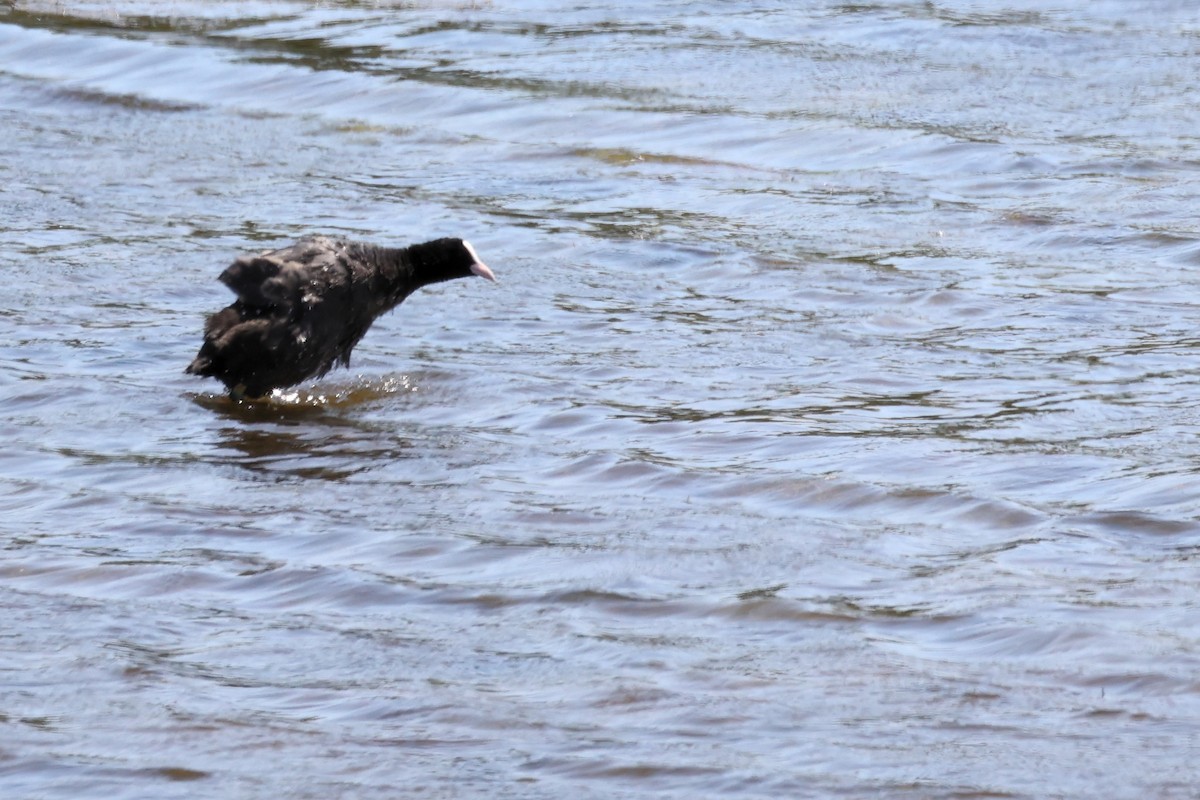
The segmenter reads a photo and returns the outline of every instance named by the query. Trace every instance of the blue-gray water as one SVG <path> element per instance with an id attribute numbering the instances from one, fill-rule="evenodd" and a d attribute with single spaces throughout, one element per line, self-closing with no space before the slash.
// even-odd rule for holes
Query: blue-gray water
<path id="1" fill-rule="evenodd" d="M 0 795 L 6 798 L 365 798 L 1200 797 L 1200 221 L 1200 22 L 1192 2 L 597 2 L 45 2 L 0 5 L 0 524 Z M 260 404 L 232 404 L 214 383 L 184 376 L 206 315 L 231 299 L 215 277 L 232 258 L 315 231 L 397 245 L 450 234 L 469 238 L 502 280 L 446 283 L 417 294 L 368 333 L 351 367 Z"/>

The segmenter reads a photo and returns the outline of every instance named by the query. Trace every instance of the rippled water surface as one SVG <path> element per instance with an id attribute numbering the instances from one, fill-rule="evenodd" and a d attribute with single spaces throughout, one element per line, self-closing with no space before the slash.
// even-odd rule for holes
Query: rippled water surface
<path id="1" fill-rule="evenodd" d="M 1200 338 L 1195 334 L 1200 290 L 1200 22 L 1192 2 L 596 2 L 116 2 L 0 3 L 0 517 L 0 794 L 7 798 L 1195 797 L 1200 790 Z M 502 282 L 456 281 L 424 290 L 374 326 L 346 369 L 259 403 L 235 403 L 182 371 L 198 347 L 204 316 L 230 299 L 215 277 L 232 258 L 315 231 L 397 245 L 451 234 L 471 239 Z"/>

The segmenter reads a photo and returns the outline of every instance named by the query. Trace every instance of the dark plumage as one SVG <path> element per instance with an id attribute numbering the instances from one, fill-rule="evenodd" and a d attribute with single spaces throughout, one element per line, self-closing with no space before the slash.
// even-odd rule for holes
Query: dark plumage
<path id="1" fill-rule="evenodd" d="M 238 296 L 234 303 L 207 318 L 202 347 L 185 372 L 221 379 L 235 399 L 260 396 L 328 372 L 337 362 L 348 367 L 351 352 L 377 317 L 397 306 L 411 293 L 427 284 L 476 275 L 495 281 L 492 271 L 480 260 L 470 244 L 460 239 L 444 238 L 404 248 L 388 248 L 313 235 L 274 252 L 240 257 L 218 278 Z"/>

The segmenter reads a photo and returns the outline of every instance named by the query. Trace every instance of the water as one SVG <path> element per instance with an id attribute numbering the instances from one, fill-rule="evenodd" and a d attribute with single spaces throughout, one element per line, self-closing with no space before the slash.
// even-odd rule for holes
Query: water
<path id="1" fill-rule="evenodd" d="M 0 791 L 6 797 L 913 797 L 1196 797 L 1200 740 L 1198 391 L 1199 23 L 1187 2 L 639 3 L 120 2 L 16 3 L 0 9 L 0 236 L 7 282 L 0 305 L 0 524 L 5 550 L 0 566 Z M 447 234 L 470 238 L 502 282 L 458 281 L 424 290 L 371 329 L 351 367 L 258 404 L 236 404 L 182 371 L 198 347 L 204 315 L 229 301 L 214 276 L 236 255 L 316 231 L 396 245 Z"/>

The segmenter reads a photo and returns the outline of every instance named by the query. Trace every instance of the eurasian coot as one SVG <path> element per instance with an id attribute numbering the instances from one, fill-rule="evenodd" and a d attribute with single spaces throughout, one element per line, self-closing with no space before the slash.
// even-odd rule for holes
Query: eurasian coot
<path id="1" fill-rule="evenodd" d="M 389 248 L 313 235 L 284 248 L 254 256 L 241 256 L 219 276 L 221 281 L 238 296 L 234 303 L 207 318 L 201 350 L 185 371 L 191 374 L 218 378 L 227 386 L 233 399 L 261 397 L 277 388 L 287 387 L 326 373 L 337 363 L 348 366 L 351 352 L 377 317 L 397 306 L 411 293 L 427 284 L 476 275 L 495 282 L 495 277 L 466 240 L 443 238 L 404 248 Z"/>

